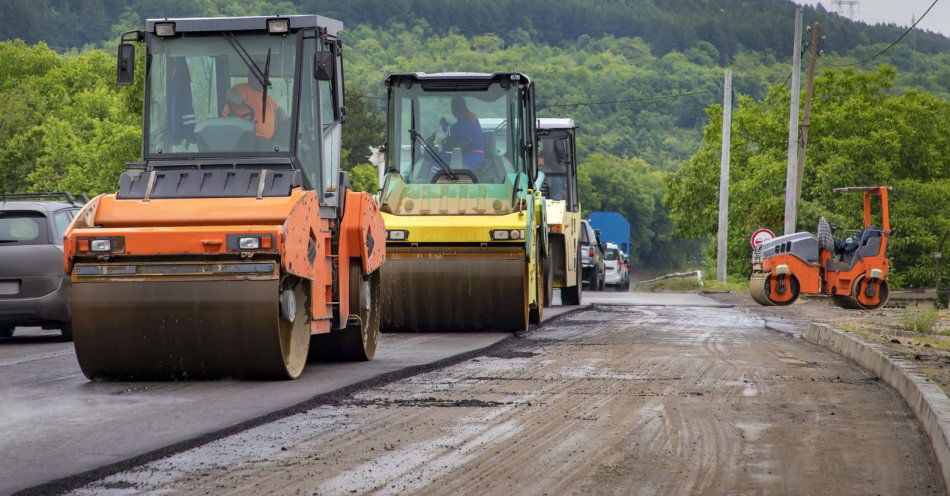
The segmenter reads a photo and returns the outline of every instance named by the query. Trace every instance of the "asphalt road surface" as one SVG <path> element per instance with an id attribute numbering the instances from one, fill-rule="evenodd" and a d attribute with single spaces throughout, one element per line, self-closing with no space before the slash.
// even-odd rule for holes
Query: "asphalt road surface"
<path id="1" fill-rule="evenodd" d="M 0 495 L 34 486 L 115 463 L 227 428 L 300 403 L 319 395 L 410 367 L 434 362 L 491 345 L 510 335 L 502 333 L 383 334 L 374 360 L 362 363 L 309 364 L 299 380 L 274 382 L 209 381 L 199 382 L 90 382 L 82 375 L 75 357 L 73 345 L 59 340 L 57 331 L 35 329 L 18 329 L 14 337 L 0 340 Z M 549 319 L 571 308 L 559 307 L 546 310 L 544 318 Z"/>
<path id="2" fill-rule="evenodd" d="M 502 341 L 477 357 L 356 391 L 323 404 L 116 473 L 72 490 L 77 495 L 153 492 L 184 494 L 831 494 L 946 494 L 928 439 L 896 392 L 852 363 L 824 349 L 764 327 L 762 318 L 697 296 L 663 296 L 607 293 L 586 300 L 600 302 L 592 309 L 563 316 L 524 338 Z M 133 412 L 152 402 L 166 414 L 151 417 L 155 429 L 182 422 L 176 417 L 195 407 L 224 414 L 229 407 L 200 405 L 239 404 L 227 398 L 249 387 L 259 396 L 275 395 L 272 384 L 229 383 L 218 393 L 213 384 L 168 385 L 134 393 Z M 208 397 L 169 407 L 176 394 L 154 394 L 163 388 L 200 389 Z M 61 388 L 70 404 L 83 403 L 75 389 L 99 388 L 78 382 Z M 97 442 L 102 453 L 113 452 L 116 439 Z M 33 415 L 18 426 L 43 425 L 43 415 Z M 112 406 L 110 424 L 122 423 L 120 407 Z M 31 382 L 41 387 L 57 378 L 47 376 Z"/>

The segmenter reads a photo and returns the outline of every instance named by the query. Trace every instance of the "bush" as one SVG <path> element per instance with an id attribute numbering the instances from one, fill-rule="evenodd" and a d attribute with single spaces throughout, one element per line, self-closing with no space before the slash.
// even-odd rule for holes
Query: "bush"
<path id="1" fill-rule="evenodd" d="M 931 307 L 924 310 L 918 310 L 904 309 L 900 317 L 901 324 L 905 330 L 912 332 L 926 334 L 933 334 L 936 323 L 939 319 L 939 313 L 935 308 Z"/>

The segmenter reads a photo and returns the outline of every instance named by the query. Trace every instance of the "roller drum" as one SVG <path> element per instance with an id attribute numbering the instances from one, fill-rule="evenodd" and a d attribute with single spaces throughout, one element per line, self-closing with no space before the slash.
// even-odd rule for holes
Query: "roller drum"
<path id="1" fill-rule="evenodd" d="M 86 281 L 72 282 L 73 330 L 77 356 L 83 372 L 88 378 L 147 379 L 232 377 L 266 379 L 286 379 L 298 376 L 306 359 L 309 331 L 301 328 L 306 325 L 305 298 L 298 294 L 296 327 L 280 317 L 279 296 L 280 283 L 276 277 L 271 279 Z"/>
<path id="2" fill-rule="evenodd" d="M 768 278 L 770 274 L 767 272 L 763 272 L 759 273 L 753 273 L 749 281 L 749 288 L 750 294 L 754 301 L 764 306 L 772 306 L 773 302 L 769 299 L 766 286 Z"/>
<path id="3" fill-rule="evenodd" d="M 465 247 L 461 248 L 391 248 L 387 250 L 387 262 L 381 268 L 383 304 L 382 313 L 382 329 L 389 331 L 477 331 L 482 330 L 517 331 L 526 329 L 528 316 L 526 259 L 522 248 Z"/>

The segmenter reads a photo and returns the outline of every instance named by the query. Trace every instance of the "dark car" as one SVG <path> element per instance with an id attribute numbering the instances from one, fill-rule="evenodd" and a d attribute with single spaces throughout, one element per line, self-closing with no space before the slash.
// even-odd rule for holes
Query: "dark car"
<path id="1" fill-rule="evenodd" d="M 591 290 L 603 290 L 605 285 L 605 266 L 603 252 L 603 247 L 598 235 L 586 219 L 582 219 L 581 224 L 581 233 L 579 243 L 579 249 L 581 253 L 583 283 Z"/>
<path id="2" fill-rule="evenodd" d="M 17 326 L 40 326 L 45 329 L 60 329 L 64 338 L 71 339 L 69 295 L 69 282 L 64 273 L 63 250 L 63 235 L 73 218 L 88 199 L 83 195 L 60 193 L 42 194 L 0 194 L 0 337 L 11 337 Z"/>

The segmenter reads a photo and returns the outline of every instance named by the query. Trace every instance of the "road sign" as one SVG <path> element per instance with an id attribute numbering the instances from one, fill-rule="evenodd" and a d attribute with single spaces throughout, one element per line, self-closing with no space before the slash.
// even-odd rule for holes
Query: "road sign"
<path id="1" fill-rule="evenodd" d="M 754 250 L 758 245 L 771 240 L 775 238 L 774 233 L 768 229 L 757 229 L 753 234 L 750 239 L 750 244 Z"/>

